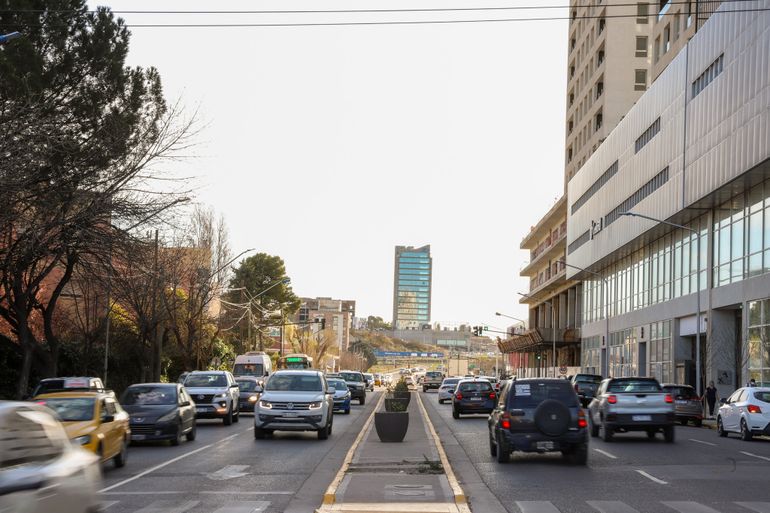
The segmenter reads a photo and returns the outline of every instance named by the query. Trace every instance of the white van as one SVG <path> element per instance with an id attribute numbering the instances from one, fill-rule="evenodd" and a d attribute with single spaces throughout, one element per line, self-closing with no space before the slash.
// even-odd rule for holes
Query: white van
<path id="1" fill-rule="evenodd" d="M 242 376 L 265 377 L 272 373 L 272 363 L 270 358 L 265 352 L 257 351 L 252 351 L 244 354 L 236 356 L 232 373 L 235 377 Z"/>

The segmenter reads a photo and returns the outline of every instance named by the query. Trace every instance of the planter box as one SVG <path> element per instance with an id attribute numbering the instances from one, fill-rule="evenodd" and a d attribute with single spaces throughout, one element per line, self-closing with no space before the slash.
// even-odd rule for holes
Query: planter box
<path id="1" fill-rule="evenodd" d="M 407 405 L 409 404 L 411 397 L 411 392 L 406 392 L 394 391 L 392 396 L 396 399 L 401 399 L 406 400 Z"/>
<path id="2" fill-rule="evenodd" d="M 384 400 L 385 412 L 406 412 L 409 404 L 409 400 L 401 398 L 385 398 Z M 398 405 L 403 405 L 399 410 Z"/>
<path id="3" fill-rule="evenodd" d="M 388 443 L 393 442 L 403 442 L 409 425 L 409 417 L 408 412 L 375 412 L 375 427 L 380 441 Z"/>

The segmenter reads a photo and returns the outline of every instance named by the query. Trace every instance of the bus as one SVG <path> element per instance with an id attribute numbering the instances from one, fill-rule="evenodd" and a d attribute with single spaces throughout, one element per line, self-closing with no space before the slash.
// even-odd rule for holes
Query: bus
<path id="1" fill-rule="evenodd" d="M 313 368 L 313 358 L 305 354 L 289 354 L 278 359 L 278 369 L 308 369 Z"/>

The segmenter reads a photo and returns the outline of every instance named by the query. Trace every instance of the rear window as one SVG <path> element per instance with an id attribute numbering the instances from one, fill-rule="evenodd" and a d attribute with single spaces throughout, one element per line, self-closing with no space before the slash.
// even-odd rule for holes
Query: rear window
<path id="1" fill-rule="evenodd" d="M 608 392 L 625 393 L 661 392 L 661 388 L 657 380 L 651 379 L 616 379 L 611 382 L 608 387 Z"/>
<path id="2" fill-rule="evenodd" d="M 488 382 L 467 382 L 459 384 L 459 390 L 463 392 L 486 392 L 491 391 L 492 387 Z"/>
<path id="3" fill-rule="evenodd" d="M 754 397 L 758 400 L 763 402 L 770 403 L 770 391 L 758 391 L 760 392 L 755 392 Z"/>
<path id="4" fill-rule="evenodd" d="M 257 386 L 257 382 L 252 380 L 236 380 L 240 392 L 254 392 Z"/>
<path id="5" fill-rule="evenodd" d="M 575 377 L 577 383 L 600 384 L 602 380 L 602 377 L 597 375 L 579 375 Z"/>
<path id="6" fill-rule="evenodd" d="M 672 395 L 677 399 L 685 400 L 690 399 L 696 399 L 697 397 L 693 388 L 687 387 L 677 387 L 673 386 L 671 387 L 664 387 L 664 390 Z"/>
<path id="7" fill-rule="evenodd" d="M 575 406 L 579 403 L 573 387 L 566 381 L 564 382 L 551 382 L 547 383 L 541 382 L 512 382 L 510 390 L 510 398 L 509 403 L 512 408 L 528 408 L 535 407 L 547 399 L 554 399 L 568 406 Z"/>
<path id="8" fill-rule="evenodd" d="M 431 378 L 440 378 L 443 376 L 441 372 L 437 372 L 431 371 L 426 373 L 426 377 Z"/>
<path id="9" fill-rule="evenodd" d="M 362 374 L 353 372 L 341 372 L 340 375 L 345 381 L 358 382 L 363 382 L 364 378 Z"/>
<path id="10" fill-rule="evenodd" d="M 443 380 L 442 385 L 455 385 L 459 382 L 459 378 L 448 378 Z"/>

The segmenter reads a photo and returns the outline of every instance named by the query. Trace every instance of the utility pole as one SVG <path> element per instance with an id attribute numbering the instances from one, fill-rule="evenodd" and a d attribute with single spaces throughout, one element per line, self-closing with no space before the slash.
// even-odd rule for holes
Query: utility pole
<path id="1" fill-rule="evenodd" d="M 164 292 L 159 274 L 159 232 L 156 228 L 154 238 L 154 249 L 153 280 L 155 284 L 155 297 L 153 303 L 154 308 L 155 334 L 155 343 L 156 349 L 155 368 L 153 372 L 154 381 L 160 381 L 162 369 L 162 338 L 161 319 L 162 315 L 159 311 L 159 306 L 163 307 L 157 303 L 161 302 L 160 295 Z"/>

